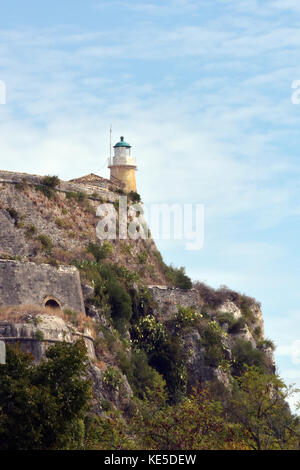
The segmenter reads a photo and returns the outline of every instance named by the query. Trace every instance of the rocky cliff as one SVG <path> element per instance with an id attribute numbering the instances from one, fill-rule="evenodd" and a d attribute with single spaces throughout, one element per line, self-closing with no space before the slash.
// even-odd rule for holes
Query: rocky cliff
<path id="1" fill-rule="evenodd" d="M 272 343 L 264 338 L 263 318 L 260 306 L 254 299 L 225 288 L 214 290 L 200 283 L 191 288 L 184 273 L 180 274 L 184 289 L 176 287 L 177 271 L 165 265 L 152 239 L 98 241 L 96 235 L 97 218 L 96 209 L 100 203 L 109 202 L 117 207 L 119 195 L 113 185 L 108 187 L 104 180 L 97 186 L 95 180 L 64 182 L 39 176 L 0 172 L 0 338 L 9 343 L 19 343 L 39 360 L 49 345 L 59 341 L 72 342 L 81 337 L 87 346 L 90 360 L 89 374 L 93 380 L 95 396 L 95 411 L 102 412 L 113 406 L 128 408 L 133 395 L 140 396 L 146 388 L 161 377 L 166 380 L 169 391 L 174 400 L 181 394 L 207 381 L 218 383 L 230 389 L 230 377 L 238 372 L 243 363 L 260 364 L 274 372 Z"/>

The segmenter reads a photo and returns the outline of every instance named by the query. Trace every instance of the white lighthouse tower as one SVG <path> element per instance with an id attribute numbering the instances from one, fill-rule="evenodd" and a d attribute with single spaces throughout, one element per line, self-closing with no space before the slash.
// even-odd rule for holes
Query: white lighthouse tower
<path id="1" fill-rule="evenodd" d="M 124 141 L 124 137 L 122 135 L 119 142 L 114 145 L 114 155 L 111 159 L 109 157 L 108 166 L 110 169 L 110 178 L 113 182 L 116 179 L 120 181 L 124 184 L 124 190 L 127 192 L 133 191 L 136 192 L 136 178 L 135 173 L 137 169 L 136 162 L 135 158 L 131 156 L 131 145 Z"/>

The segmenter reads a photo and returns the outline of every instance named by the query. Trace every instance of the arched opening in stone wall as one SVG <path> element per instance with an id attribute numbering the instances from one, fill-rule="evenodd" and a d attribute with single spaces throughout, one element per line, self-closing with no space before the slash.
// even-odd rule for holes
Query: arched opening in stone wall
<path id="1" fill-rule="evenodd" d="M 44 300 L 44 306 L 49 308 L 56 309 L 60 309 L 61 311 L 61 306 L 60 301 L 52 297 L 46 297 Z"/>

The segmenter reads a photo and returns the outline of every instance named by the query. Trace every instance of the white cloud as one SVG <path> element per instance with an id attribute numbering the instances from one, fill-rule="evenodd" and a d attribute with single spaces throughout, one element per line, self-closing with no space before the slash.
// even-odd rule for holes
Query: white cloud
<path id="1" fill-rule="evenodd" d="M 84 28 L 79 18 L 78 26 L 62 26 L 44 29 L 29 27 L 18 30 L 0 31 L 0 79 L 7 83 L 7 105 L 0 107 L 0 167 L 8 170 L 57 175 L 66 179 L 93 172 L 107 176 L 106 161 L 109 151 L 109 125 L 113 124 L 114 140 L 124 133 L 133 145 L 139 168 L 136 179 L 146 202 L 196 202 L 205 204 L 208 231 L 204 249 L 192 257 L 177 245 L 162 246 L 164 252 L 176 262 L 188 263 L 188 272 L 193 278 L 203 280 L 216 286 L 223 284 L 260 296 L 268 305 L 265 317 L 267 336 L 273 337 L 278 345 L 277 358 L 285 366 L 292 356 L 291 345 L 298 339 L 299 314 L 294 312 L 300 299 L 297 295 L 297 269 L 293 268 L 295 255 L 288 239 L 280 240 L 281 232 L 292 218 L 297 221 L 300 204 L 299 192 L 298 129 L 300 107 L 293 106 L 290 101 L 292 80 L 300 79 L 299 53 L 300 35 L 297 23 L 298 1 L 215 0 L 213 9 L 210 2 L 182 0 L 143 2 L 102 2 L 102 9 L 92 13 L 104 19 L 99 27 Z M 125 15 L 123 22 L 105 25 L 105 9 Z"/>
<path id="2" fill-rule="evenodd" d="M 291 10 L 295 12 L 300 12 L 300 5 L 298 1 L 299 0 L 278 0 L 274 2 L 273 2 L 272 6 L 280 10 Z"/>

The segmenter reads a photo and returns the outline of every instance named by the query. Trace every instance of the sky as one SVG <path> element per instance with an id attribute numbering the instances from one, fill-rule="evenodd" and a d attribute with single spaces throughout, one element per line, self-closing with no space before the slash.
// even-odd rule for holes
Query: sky
<path id="1" fill-rule="evenodd" d="M 185 267 L 191 277 L 217 287 L 225 285 L 254 297 L 261 302 L 265 323 L 265 335 L 273 340 L 277 347 L 275 355 L 278 371 L 287 383 L 296 383 L 300 388 L 300 264 L 299 243 L 300 221 L 300 173 L 299 146 L 300 104 L 295 104 L 293 82 L 300 80 L 300 2 L 296 0 L 106 0 L 63 1 L 12 0 L 0 3 L 0 81 L 6 84 L 6 104 L 0 104 L 0 169 L 39 174 L 54 174 L 66 180 L 93 172 L 108 177 L 106 164 L 109 153 L 109 129 L 112 124 L 114 143 L 124 134 L 138 163 L 137 181 L 138 190 L 146 204 L 156 203 L 203 204 L 205 209 L 204 247 L 197 251 L 187 251 L 183 240 L 156 241 L 167 263 Z"/>

